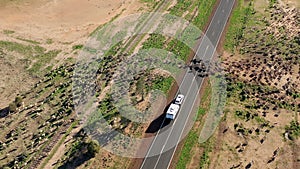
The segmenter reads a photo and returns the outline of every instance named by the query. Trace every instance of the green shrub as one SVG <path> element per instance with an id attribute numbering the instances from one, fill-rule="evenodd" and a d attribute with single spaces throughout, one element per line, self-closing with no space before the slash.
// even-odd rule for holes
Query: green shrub
<path id="1" fill-rule="evenodd" d="M 190 9 L 188 8 L 192 5 L 192 1 L 190 0 L 177 0 L 177 4 L 171 8 L 170 7 L 170 11 L 169 9 L 171 15 L 175 15 L 181 17 L 185 11 L 186 13 L 186 11 Z"/>
<path id="2" fill-rule="evenodd" d="M 285 128 L 286 132 L 288 132 L 291 139 L 292 140 L 297 139 L 300 135 L 300 125 L 298 121 L 294 120 L 292 120 L 289 125 L 288 124 Z"/>
<path id="3" fill-rule="evenodd" d="M 89 156 L 94 157 L 95 157 L 95 155 L 99 152 L 100 148 L 99 144 L 97 144 L 99 143 L 93 140 L 91 141 L 87 144 L 88 154 Z"/>
<path id="4" fill-rule="evenodd" d="M 164 44 L 166 39 L 163 35 L 157 34 L 150 34 L 150 36 L 143 44 L 142 50 L 143 49 L 151 49 L 149 48 L 163 49 Z"/>
<path id="5" fill-rule="evenodd" d="M 14 101 L 17 107 L 20 107 L 22 104 L 22 98 L 18 96 L 14 99 L 16 100 Z"/>
<path id="6" fill-rule="evenodd" d="M 191 158 L 191 151 L 194 146 L 197 142 L 198 141 L 197 137 L 198 139 L 198 134 L 194 131 L 190 131 L 186 140 L 185 141 L 183 149 L 182 149 L 180 157 L 176 167 L 176 169 L 184 169 L 186 168 L 186 164 L 188 163 Z"/>
<path id="7" fill-rule="evenodd" d="M 17 107 L 15 103 L 13 102 L 9 104 L 8 108 L 9 112 L 13 113 L 14 112 L 16 111 Z"/>
<path id="8" fill-rule="evenodd" d="M 157 89 L 155 90 L 159 90 L 165 93 L 166 94 L 167 94 L 171 87 L 174 81 L 173 77 L 169 77 L 165 78 L 164 77 L 160 77 L 158 78 L 153 81 L 151 89 L 153 90 Z"/>
<path id="9" fill-rule="evenodd" d="M 82 49 L 83 47 L 83 45 L 79 44 L 81 45 L 75 45 L 71 48 L 74 50 Z"/>
<path id="10" fill-rule="evenodd" d="M 169 44 L 167 46 L 168 51 L 170 51 L 176 55 L 177 56 L 182 60 L 185 61 L 187 60 L 189 55 L 191 51 L 190 47 L 188 46 L 184 43 L 176 39 L 172 39 L 174 40 L 171 40 Z"/>
<path id="11" fill-rule="evenodd" d="M 203 29 L 209 18 L 209 15 L 212 13 L 213 7 L 216 2 L 216 0 L 203 0 L 199 2 L 198 7 L 198 11 L 200 11 L 197 16 L 193 19 L 192 23 L 200 29 Z"/>

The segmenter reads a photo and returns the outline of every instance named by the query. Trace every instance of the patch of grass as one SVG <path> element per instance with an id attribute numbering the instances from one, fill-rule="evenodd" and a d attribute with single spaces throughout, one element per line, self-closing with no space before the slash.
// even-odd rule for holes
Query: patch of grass
<path id="1" fill-rule="evenodd" d="M 199 1 L 199 3 L 197 7 L 199 12 L 197 16 L 193 19 L 192 23 L 200 29 L 203 29 L 208 20 L 211 13 L 212 13 L 213 8 L 214 4 L 215 6 L 216 0 L 201 0 L 203 1 Z"/>
<path id="2" fill-rule="evenodd" d="M 151 49 L 149 48 L 163 49 L 166 38 L 163 35 L 159 34 L 150 34 L 150 36 L 144 43 L 143 41 L 142 48 L 143 49 Z"/>
<path id="3" fill-rule="evenodd" d="M 140 0 L 141 2 L 146 3 L 155 3 L 157 1 L 155 0 Z"/>
<path id="4" fill-rule="evenodd" d="M 46 53 L 40 55 L 36 57 L 35 56 L 36 61 L 28 70 L 31 74 L 40 76 L 41 75 L 45 72 L 42 71 L 45 70 L 44 68 L 47 64 L 51 62 L 51 60 L 57 56 L 61 51 L 59 50 L 52 50 L 54 51 L 50 51 Z"/>
<path id="5" fill-rule="evenodd" d="M 204 110 L 208 110 L 208 106 L 205 105 L 210 102 L 211 95 L 212 93 L 212 89 L 210 85 L 208 85 L 205 89 L 204 93 L 201 99 L 200 105 L 202 109 L 207 108 Z"/>
<path id="6" fill-rule="evenodd" d="M 262 124 L 268 124 L 268 121 L 263 118 L 259 116 L 255 116 L 254 118 L 257 123 Z"/>
<path id="7" fill-rule="evenodd" d="M 33 40 L 32 40 L 19 37 L 17 37 L 17 39 L 27 42 L 37 45 L 38 44 L 39 44 L 41 43 Z"/>
<path id="8" fill-rule="evenodd" d="M 118 53 L 118 49 L 119 51 L 122 45 L 122 42 L 119 42 L 113 46 L 107 51 L 106 50 L 105 56 L 114 56 Z"/>
<path id="9" fill-rule="evenodd" d="M 279 2 L 276 1 L 278 0 L 270 0 L 269 3 L 269 7 L 271 7 Z"/>
<path id="10" fill-rule="evenodd" d="M 184 12 L 188 11 L 190 6 L 192 5 L 193 1 L 191 0 L 178 0 L 176 4 L 176 5 L 169 9 L 171 15 L 175 15 L 180 17 L 182 16 Z"/>
<path id="11" fill-rule="evenodd" d="M 185 61 L 187 60 L 189 55 L 191 51 L 190 47 L 185 44 L 182 42 L 176 39 L 174 39 L 169 42 L 171 43 L 168 43 L 167 47 L 168 51 L 172 52 L 173 53 L 177 56 L 182 60 Z"/>
<path id="12" fill-rule="evenodd" d="M 75 50 L 79 50 L 83 48 L 83 45 L 81 44 L 76 45 L 72 46 L 72 49 Z"/>
<path id="13" fill-rule="evenodd" d="M 0 49 L 2 48 L 3 49 L 12 52 L 16 52 L 24 56 L 26 58 L 22 59 L 24 61 L 25 67 L 30 67 L 26 70 L 28 70 L 30 74 L 40 76 L 45 72 L 46 68 L 46 66 L 51 67 L 49 64 L 52 60 L 54 58 L 62 51 L 58 50 L 54 50 L 46 52 L 46 49 L 40 46 L 36 45 L 24 45 L 19 43 L 7 41 L 0 41 Z M 37 43 L 35 42 L 31 42 L 35 44 Z"/>
<path id="14" fill-rule="evenodd" d="M 239 42 L 244 35 L 243 34 L 245 28 L 251 16 L 254 12 L 253 5 L 254 4 L 250 1 L 248 5 L 245 8 L 244 1 L 245 0 L 239 0 L 238 3 L 237 7 L 234 9 L 232 15 L 230 19 L 230 22 L 228 30 L 226 34 L 224 49 L 231 51 L 232 53 L 237 46 L 238 46 Z"/>
<path id="15" fill-rule="evenodd" d="M 99 103 L 97 111 L 93 112 L 91 116 L 89 116 L 87 124 L 92 126 L 95 123 L 99 121 L 99 119 L 105 118 L 104 119 L 108 122 L 109 122 L 114 120 L 114 118 L 119 116 L 119 113 L 115 106 L 113 106 L 113 99 L 111 95 L 109 94 L 107 94 L 104 99 L 100 102 Z"/>
<path id="16" fill-rule="evenodd" d="M 136 91 L 138 94 L 142 94 L 145 86 L 143 85 L 145 85 L 144 81 L 145 77 L 141 77 L 141 79 L 140 77 L 136 84 Z"/>
<path id="17" fill-rule="evenodd" d="M 15 31 L 11 30 L 3 30 L 3 33 L 7 35 L 15 33 Z"/>
<path id="18" fill-rule="evenodd" d="M 205 115 L 206 111 L 206 109 L 205 109 L 201 107 L 200 107 L 197 114 L 198 116 L 202 116 Z"/>
<path id="19" fill-rule="evenodd" d="M 194 147 L 197 142 L 198 135 L 197 132 L 194 131 L 190 131 L 186 139 L 185 138 L 185 143 L 183 148 L 182 148 L 179 160 L 177 164 L 176 169 L 185 169 L 187 164 L 190 160 L 192 155 L 191 152 L 192 148 Z"/>
<path id="20" fill-rule="evenodd" d="M 53 40 L 51 39 L 47 39 L 46 42 L 46 44 L 52 44 L 53 42 Z"/>
<path id="21" fill-rule="evenodd" d="M 208 141 L 205 143 L 200 144 L 198 143 L 200 128 L 198 127 L 193 127 L 191 131 L 188 134 L 186 139 L 185 140 L 182 150 L 180 154 L 179 160 L 177 164 L 176 169 L 185 169 L 187 164 L 190 162 L 192 156 L 191 152 L 193 148 L 193 147 L 198 146 L 204 147 L 204 152 L 201 158 L 201 165 L 202 163 L 202 157 L 204 161 L 206 161 L 208 157 L 208 152 L 210 152 L 212 147 L 210 141 Z M 200 102 L 200 106 L 197 113 L 197 121 L 201 121 L 203 116 L 205 115 L 208 109 L 209 104 L 211 96 L 211 87 L 209 86 L 207 86 L 204 92 Z M 206 145 L 208 144 L 209 146 Z"/>
<path id="22" fill-rule="evenodd" d="M 210 139 L 205 143 L 204 143 L 201 145 L 204 149 L 204 151 L 201 157 L 200 162 L 200 167 L 199 167 L 200 169 L 207 168 L 208 168 L 210 162 L 209 159 L 209 154 L 212 150 L 213 145 L 213 141 Z"/>
<path id="23" fill-rule="evenodd" d="M 19 43 L 7 41 L 0 41 L 0 48 L 6 49 L 7 50 L 11 52 L 16 52 L 23 55 L 27 57 L 33 57 L 31 56 L 41 54 L 47 50 L 43 48 L 43 47 L 31 45 L 24 45 Z"/>
<path id="24" fill-rule="evenodd" d="M 154 0 L 139 0 L 143 3 L 146 3 L 147 5 L 150 9 L 154 9 L 160 1 Z"/>
<path id="25" fill-rule="evenodd" d="M 174 82 L 174 78 L 172 77 L 163 78 L 165 77 L 160 77 L 156 79 L 152 82 L 152 84 L 151 89 L 153 90 L 158 89 L 156 90 L 160 90 L 166 94 L 168 93 L 171 87 Z"/>

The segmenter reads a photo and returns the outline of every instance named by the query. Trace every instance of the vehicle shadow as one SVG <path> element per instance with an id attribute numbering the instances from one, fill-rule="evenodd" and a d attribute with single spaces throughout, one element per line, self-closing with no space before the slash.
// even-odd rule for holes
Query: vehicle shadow
<path id="1" fill-rule="evenodd" d="M 172 120 L 171 119 L 167 119 L 165 118 L 166 114 L 167 111 L 171 103 L 172 103 L 174 102 L 170 102 L 165 108 L 163 111 L 163 113 L 158 117 L 152 121 L 145 132 L 146 133 L 155 133 L 162 128 L 163 128 L 170 124 Z"/>
<path id="2" fill-rule="evenodd" d="M 8 107 L 4 107 L 6 108 L 0 109 L 0 118 L 2 118 L 6 117 L 9 113 L 9 108 Z"/>

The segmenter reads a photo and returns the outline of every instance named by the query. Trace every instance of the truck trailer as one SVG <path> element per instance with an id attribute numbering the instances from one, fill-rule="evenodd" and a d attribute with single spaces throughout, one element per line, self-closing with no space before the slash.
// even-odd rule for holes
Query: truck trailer
<path id="1" fill-rule="evenodd" d="M 169 119 L 173 119 L 171 120 L 175 119 L 176 116 L 179 110 L 180 106 L 176 104 L 172 103 L 169 107 L 166 114 L 166 118 Z"/>

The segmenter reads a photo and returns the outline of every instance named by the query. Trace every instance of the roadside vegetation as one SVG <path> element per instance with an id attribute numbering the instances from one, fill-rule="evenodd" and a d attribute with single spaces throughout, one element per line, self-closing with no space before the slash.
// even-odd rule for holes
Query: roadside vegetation
<path id="1" fill-rule="evenodd" d="M 202 1 L 197 1 L 191 0 L 185 1 L 179 0 L 174 6 L 169 9 L 169 14 L 174 15 L 178 17 L 182 17 L 190 21 L 201 30 L 203 30 L 205 25 L 207 22 L 215 4 L 216 0 Z M 180 59 L 186 61 L 188 60 L 188 58 L 192 51 L 190 47 L 188 46 L 183 42 L 178 39 L 171 39 L 167 37 L 163 37 L 162 35 L 157 35 L 153 34 L 149 36 L 149 37 L 144 43 L 143 41 L 142 48 L 145 49 L 152 48 L 165 49 L 175 54 Z M 191 42 L 195 41 L 195 37 L 193 35 L 192 39 L 183 39 L 186 41 Z M 188 30 L 184 30 L 182 34 L 183 35 L 184 35 L 184 31 L 190 31 Z M 188 38 L 192 38 L 190 37 L 185 37 Z M 201 35 L 197 35 L 195 36 L 199 36 Z M 196 43 L 193 44 L 196 45 Z M 181 36 L 180 34 L 179 37 Z"/>
<path id="2" fill-rule="evenodd" d="M 225 50 L 230 50 L 228 51 L 234 52 L 234 51 L 239 44 L 241 39 L 243 38 L 244 30 L 249 23 L 249 20 L 251 20 L 251 17 L 255 12 L 253 8 L 253 2 L 251 1 L 248 3 L 247 3 L 242 0 L 238 0 L 237 6 L 233 11 L 230 20 L 230 25 L 231 25 L 227 31 L 226 35 L 225 46 L 224 45 Z"/>
<path id="3" fill-rule="evenodd" d="M 166 39 L 163 35 L 157 34 L 150 34 L 150 36 L 143 44 L 142 49 L 151 49 L 149 48 L 163 49 L 165 44 Z"/>
<path id="4" fill-rule="evenodd" d="M 190 0 L 178 0 L 176 4 L 177 5 L 175 5 L 171 8 L 169 10 L 171 15 L 175 15 L 181 17 L 182 17 L 185 12 L 187 11 L 192 12 L 190 6 L 191 8 L 191 5 L 196 1 Z"/>
<path id="5" fill-rule="evenodd" d="M 184 143 L 181 149 L 178 162 L 176 165 L 176 169 L 183 169 L 188 168 L 191 163 L 193 163 L 193 167 L 198 168 L 203 168 L 208 165 L 209 159 L 209 153 L 211 152 L 212 142 L 213 139 L 211 138 L 207 141 L 204 143 L 199 143 L 199 137 L 201 130 L 201 128 L 204 122 L 206 113 L 209 111 L 211 98 L 211 89 L 210 85 L 206 85 L 203 89 L 203 95 L 202 95 L 198 111 L 196 115 L 194 123 L 195 123 L 193 127 L 184 140 Z M 195 161 L 192 159 L 200 159 L 200 161 Z"/>
<path id="6" fill-rule="evenodd" d="M 225 51 L 222 56 L 224 68 L 226 72 L 227 88 L 227 101 L 225 118 L 220 127 L 219 131 L 215 134 L 216 142 L 221 143 L 212 147 L 212 152 L 215 156 L 210 158 L 210 167 L 215 168 L 260 168 L 263 166 L 270 168 L 298 168 L 297 162 L 299 155 L 296 150 L 300 148 L 299 141 L 299 85 L 296 79 L 299 79 L 299 45 L 297 38 L 299 31 L 299 17 L 295 17 L 299 12 L 299 10 L 275 0 L 264 3 L 257 1 L 244 1 L 240 0 L 233 12 L 225 41 Z M 258 150 L 253 147 L 260 147 Z"/>
<path id="7" fill-rule="evenodd" d="M 191 16 L 192 20 L 192 23 L 200 29 L 203 30 L 205 26 L 209 20 L 209 16 L 212 14 L 214 5 L 215 5 L 217 1 L 215 0 L 209 0 L 205 1 L 199 1 L 196 7 L 196 8 L 199 12 L 198 11 L 197 16 Z"/>

